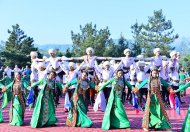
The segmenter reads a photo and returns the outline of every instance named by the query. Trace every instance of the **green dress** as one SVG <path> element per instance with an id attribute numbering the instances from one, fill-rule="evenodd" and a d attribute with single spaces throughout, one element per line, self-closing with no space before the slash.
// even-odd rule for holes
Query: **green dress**
<path id="1" fill-rule="evenodd" d="M 43 85 L 43 87 L 40 92 L 37 98 L 36 105 L 35 105 L 32 117 L 30 124 L 31 124 L 31 127 L 36 128 L 38 127 L 39 128 L 46 126 L 51 126 L 56 124 L 57 120 L 55 112 L 55 108 L 54 99 L 53 90 L 56 86 L 57 87 L 61 89 L 63 88 L 63 85 L 57 82 L 47 79 L 42 79 L 31 86 L 31 88 L 33 88 L 39 85 Z"/>
<path id="2" fill-rule="evenodd" d="M 9 125 L 15 126 L 19 126 L 23 125 L 24 118 L 25 106 L 25 100 L 23 92 L 24 88 L 22 81 L 20 82 L 22 83 L 18 84 L 14 83 L 14 81 L 12 82 L 7 86 L 6 87 L 8 88 L 6 92 L 3 93 L 2 109 L 6 107 L 9 101 L 11 101 L 11 105 L 9 113 Z M 3 116 L 1 111 L 0 116 Z M 2 121 L 3 119 L 4 118 L 0 117 L 1 119 Z M 10 94 L 11 93 L 13 94 Z"/>
<path id="3" fill-rule="evenodd" d="M 187 75 L 184 73 L 179 73 L 179 77 L 180 81 L 179 83 L 179 87 L 183 87 L 181 86 L 185 85 L 185 78 L 187 78 Z M 181 90 L 181 92 L 184 92 L 184 90 Z"/>
<path id="4" fill-rule="evenodd" d="M 122 103 L 122 99 L 121 98 L 124 86 L 126 85 L 128 88 L 133 89 L 133 88 L 127 81 L 125 82 L 121 79 L 120 79 L 113 78 L 109 80 L 102 86 L 101 87 L 99 91 L 105 88 L 106 88 L 107 85 L 112 84 L 112 88 L 110 94 L 106 108 L 105 113 L 103 118 L 102 127 L 103 130 L 107 130 L 111 128 L 130 128 L 130 123 L 129 121 L 123 105 Z"/>
<path id="5" fill-rule="evenodd" d="M 0 80 L 0 85 L 2 85 L 4 88 L 4 86 L 8 86 L 13 80 L 7 76 L 4 77 L 4 78 Z M 5 92 L 9 95 L 11 95 L 11 90 L 10 89 Z M 8 96 L 9 100 L 11 100 L 11 96 Z M 3 94 L 4 95 L 3 93 L 1 98 L 3 98 Z M 0 87 L 1 87 L 2 86 L 0 86 Z"/>
<path id="6" fill-rule="evenodd" d="M 150 78 L 143 81 L 143 82 L 138 85 L 138 87 L 139 89 L 143 87 L 144 85 L 148 84 L 148 92 L 146 104 L 144 115 L 143 117 L 142 128 L 146 128 L 146 129 L 150 128 L 163 129 L 170 129 L 171 127 L 170 122 L 168 117 L 163 103 L 161 97 L 160 90 L 160 86 L 161 84 L 166 87 L 169 88 L 169 84 L 167 82 L 160 78 L 154 78 L 150 79 Z"/>
<path id="7" fill-rule="evenodd" d="M 66 125 L 72 127 L 82 127 L 84 128 L 91 127 L 93 123 L 87 115 L 87 106 L 85 104 L 86 92 L 88 88 L 95 88 L 95 86 L 92 82 L 84 81 L 76 79 L 74 80 L 73 80 L 67 84 L 65 85 L 70 87 L 75 84 L 77 84 L 77 87 L 74 92 L 71 102 L 71 109 L 70 107 L 69 112 L 66 121 Z"/>
<path id="8" fill-rule="evenodd" d="M 190 105 L 184 121 L 183 123 L 182 130 L 180 131 L 185 132 L 189 132 L 190 128 Z M 180 86 L 178 90 L 177 91 L 177 92 L 182 91 L 189 87 L 190 87 L 190 82 L 185 85 L 181 86 Z"/>
<path id="9" fill-rule="evenodd" d="M 22 81 L 25 88 L 24 91 L 25 98 L 26 97 L 28 96 L 28 91 L 29 93 L 28 89 L 27 89 L 30 84 L 30 80 L 29 76 L 26 76 L 22 78 Z"/>

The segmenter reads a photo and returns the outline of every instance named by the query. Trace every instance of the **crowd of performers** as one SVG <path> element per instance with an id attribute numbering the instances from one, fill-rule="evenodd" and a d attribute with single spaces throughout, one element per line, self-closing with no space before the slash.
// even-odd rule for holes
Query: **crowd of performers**
<path id="1" fill-rule="evenodd" d="M 86 54 L 82 57 L 66 58 L 68 57 L 57 57 L 54 49 L 50 49 L 49 52 L 50 57 L 38 58 L 37 52 L 31 52 L 31 66 L 25 68 L 19 69 L 17 64 L 13 70 L 7 66 L 5 69 L 1 68 L 0 71 L 3 75 L 0 84 L 2 106 L 0 110 L 0 122 L 3 122 L 3 116 L 2 111 L 8 104 L 10 101 L 11 105 L 9 115 L 9 125 L 16 126 L 23 126 L 25 109 L 28 105 L 33 111 L 32 119 L 30 123 L 32 128 L 36 128 L 55 125 L 57 121 L 56 115 L 55 113 L 57 105 L 59 105 L 59 98 L 64 95 L 64 111 L 69 113 L 66 120 L 66 126 L 77 127 L 90 127 L 94 124 L 87 114 L 89 106 L 92 106 L 95 112 L 100 108 L 104 115 L 102 123 L 102 129 L 107 130 L 113 128 L 130 128 L 130 124 L 124 106 L 126 99 L 129 104 L 134 105 L 133 98 L 137 98 L 138 105 L 138 109 L 144 111 L 144 115 L 142 121 L 142 127 L 146 132 L 150 129 L 168 130 L 171 129 L 170 121 L 165 109 L 171 106 L 170 96 L 179 99 L 180 103 L 184 103 L 181 98 L 185 93 L 185 89 L 190 86 L 188 75 L 183 68 L 179 66 L 180 53 L 173 51 L 170 53 L 171 59 L 161 55 L 159 47 L 153 50 L 155 56 L 150 58 L 146 58 L 142 55 L 135 57 L 130 57 L 131 49 L 125 49 L 124 52 L 125 57 L 116 58 L 110 57 L 100 57 L 94 56 L 94 49 L 90 47 L 86 49 Z M 188 121 L 190 118 L 190 107 L 189 109 L 183 125 L 183 131 L 190 130 L 190 125 Z M 14 77 L 10 76 L 14 73 Z"/>

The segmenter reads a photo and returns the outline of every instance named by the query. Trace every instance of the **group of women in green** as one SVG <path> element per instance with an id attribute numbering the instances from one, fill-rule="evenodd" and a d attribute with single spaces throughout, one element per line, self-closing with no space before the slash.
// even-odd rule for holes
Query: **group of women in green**
<path id="1" fill-rule="evenodd" d="M 124 87 L 126 86 L 131 89 L 134 94 L 145 85 L 148 84 L 148 95 L 146 105 L 142 122 L 142 127 L 146 132 L 150 129 L 166 130 L 170 130 L 171 126 L 170 121 L 167 114 L 161 98 L 160 91 L 161 85 L 167 87 L 168 91 L 173 94 L 190 86 L 190 82 L 177 90 L 173 90 L 168 83 L 158 76 L 158 69 L 154 68 L 151 71 L 150 77 L 142 82 L 135 88 L 123 79 L 123 72 L 121 69 L 117 70 L 115 77 L 109 80 L 102 86 L 98 89 L 96 89 L 98 92 L 102 90 L 107 86 L 111 84 L 112 86 L 111 92 L 108 100 L 102 123 L 102 130 L 108 130 L 112 128 L 130 129 L 130 123 L 128 118 L 124 107 L 122 101 L 122 96 Z M 88 72 L 83 70 L 81 76 L 64 85 L 55 81 L 56 73 L 54 72 L 50 72 L 47 79 L 43 79 L 31 85 L 31 92 L 34 87 L 39 85 L 43 86 L 37 98 L 33 112 L 32 118 L 30 123 L 32 128 L 36 128 L 55 125 L 58 120 L 57 120 L 55 112 L 56 110 L 53 97 L 54 99 L 53 90 L 57 87 L 62 89 L 63 93 L 67 92 L 68 88 L 72 85 L 76 84 L 78 86 L 72 96 L 71 104 L 66 121 L 66 126 L 77 127 L 91 127 L 93 124 L 92 120 L 87 116 L 88 108 L 86 93 L 89 88 L 95 89 L 95 84 L 88 80 Z M 0 86 L 2 93 L 2 107 L 0 110 L 0 122 L 3 122 L 2 111 L 7 105 L 10 100 L 11 104 L 9 115 L 9 124 L 13 126 L 19 126 L 23 125 L 24 121 L 24 116 L 26 100 L 26 92 L 25 92 L 28 87 L 25 80 L 21 79 L 21 75 L 18 73 L 16 73 L 13 81 L 6 85 L 0 84 Z M 189 109 L 183 125 L 183 130 L 189 130 L 190 128 L 188 122 L 190 118 L 190 109 Z"/>

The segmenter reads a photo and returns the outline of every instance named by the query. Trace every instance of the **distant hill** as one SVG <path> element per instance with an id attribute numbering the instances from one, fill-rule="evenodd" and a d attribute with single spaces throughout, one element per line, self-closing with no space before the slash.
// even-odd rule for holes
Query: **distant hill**
<path id="1" fill-rule="evenodd" d="M 52 48 L 54 49 L 58 49 L 63 52 L 65 52 L 68 48 L 72 49 L 72 44 L 33 44 L 41 50 L 47 51 Z"/>
<path id="2" fill-rule="evenodd" d="M 41 53 L 45 56 L 49 56 L 48 51 L 48 50 L 52 48 L 53 49 L 58 49 L 62 52 L 65 52 L 68 48 L 72 49 L 72 44 L 34 44 L 35 47 L 39 47 L 38 48 L 40 52 Z"/>
<path id="3" fill-rule="evenodd" d="M 190 38 L 180 38 L 176 40 L 170 45 L 176 48 L 174 49 L 182 54 L 190 54 Z"/>

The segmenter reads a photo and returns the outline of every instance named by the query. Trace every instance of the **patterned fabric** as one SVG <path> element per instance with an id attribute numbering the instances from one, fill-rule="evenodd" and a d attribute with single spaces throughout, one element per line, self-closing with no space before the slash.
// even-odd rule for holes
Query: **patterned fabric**
<path id="1" fill-rule="evenodd" d="M 152 81 L 151 79 L 149 86 L 150 86 L 147 98 L 146 106 L 144 115 L 143 117 L 142 128 L 147 128 L 152 127 L 163 129 L 167 129 L 171 128 L 169 119 L 166 112 L 164 105 L 161 98 L 160 91 L 160 80 L 158 79 L 153 79 Z M 157 112 L 158 111 L 160 112 Z M 152 125 L 153 123 L 153 126 Z"/>
<path id="2" fill-rule="evenodd" d="M 20 125 L 18 126 L 22 125 L 24 118 L 25 106 L 25 102 L 22 91 L 22 85 L 21 83 L 19 84 L 13 84 L 12 91 L 13 95 L 12 96 L 12 104 L 11 106 L 9 116 L 10 114 L 9 121 L 12 126 L 13 125 Z"/>
<path id="3" fill-rule="evenodd" d="M 115 90 L 119 97 L 123 96 L 122 95 L 122 92 L 124 87 L 124 83 L 122 79 L 118 79 L 120 80 L 116 80 L 114 84 L 114 86 Z"/>

